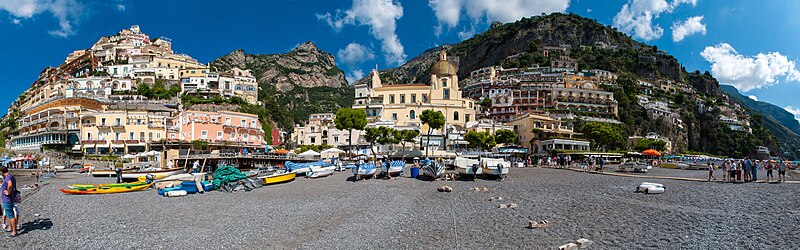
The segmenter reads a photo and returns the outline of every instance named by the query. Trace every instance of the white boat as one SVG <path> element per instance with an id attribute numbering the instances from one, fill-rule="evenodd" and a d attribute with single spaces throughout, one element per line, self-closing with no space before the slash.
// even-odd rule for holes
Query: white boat
<path id="1" fill-rule="evenodd" d="M 498 177 L 503 178 L 508 174 L 511 163 L 503 159 L 489 158 L 482 158 L 481 161 L 482 175 L 489 175 Z"/>
<path id="2" fill-rule="evenodd" d="M 332 166 L 328 166 L 330 167 L 314 167 L 310 168 L 310 172 L 307 173 L 306 177 L 309 178 L 318 178 L 327 176 L 332 175 L 336 167 Z"/>
<path id="3" fill-rule="evenodd" d="M 480 167 L 480 161 L 476 159 L 473 159 L 461 157 L 456 157 L 453 161 L 453 165 L 455 166 L 457 171 L 459 175 L 470 175 L 474 176 L 482 173 L 482 169 Z"/>
<path id="4" fill-rule="evenodd" d="M 366 164 L 360 164 L 353 168 L 353 172 L 356 177 L 356 180 L 367 178 L 369 178 L 373 176 L 377 173 L 377 168 L 374 164 L 370 164 L 368 163 Z"/>
<path id="5" fill-rule="evenodd" d="M 124 180 L 137 180 L 142 177 L 149 175 L 147 174 L 152 175 L 154 180 L 159 180 L 174 175 L 180 174 L 185 171 L 181 168 L 174 168 L 170 169 L 165 169 L 146 171 L 136 172 L 130 171 L 132 172 L 122 172 L 121 178 Z"/>
<path id="6" fill-rule="evenodd" d="M 308 173 L 311 172 L 311 167 L 303 167 L 305 168 L 300 168 L 292 170 L 291 172 L 296 174 L 298 176 L 307 176 Z"/>
<path id="7" fill-rule="evenodd" d="M 444 165 L 436 162 L 432 162 L 432 163 L 423 167 L 423 175 L 426 176 L 436 179 L 443 176 L 445 174 L 446 170 Z"/>
<path id="8" fill-rule="evenodd" d="M 385 162 L 382 165 L 382 170 L 388 174 L 390 176 L 397 176 L 401 174 L 405 169 L 405 165 L 406 163 L 404 161 L 396 160 L 397 161 Z"/>

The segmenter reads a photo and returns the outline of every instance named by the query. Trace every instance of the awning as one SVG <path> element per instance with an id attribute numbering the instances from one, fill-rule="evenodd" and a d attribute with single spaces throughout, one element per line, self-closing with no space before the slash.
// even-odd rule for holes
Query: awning
<path id="1" fill-rule="evenodd" d="M 506 148 L 498 148 L 498 153 L 513 154 L 524 154 L 528 153 L 528 149 L 526 148 L 512 147 L 508 147 Z"/>

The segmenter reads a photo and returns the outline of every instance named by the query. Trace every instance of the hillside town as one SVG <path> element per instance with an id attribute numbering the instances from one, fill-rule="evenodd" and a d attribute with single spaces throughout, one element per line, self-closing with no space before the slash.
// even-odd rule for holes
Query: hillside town
<path id="1" fill-rule="evenodd" d="M 79 26 L 65 10 L 85 2 L 53 0 L 0 4 L 12 19 L 0 25 L 11 32 L 29 58 L 11 57 L 13 92 L 20 92 L 0 121 L 1 226 L 0 245 L 10 249 L 88 248 L 307 249 L 754 249 L 797 248 L 799 239 L 792 230 L 800 219 L 794 194 L 800 181 L 800 123 L 790 110 L 746 96 L 752 93 L 722 81 L 727 77 L 709 57 L 734 58 L 740 64 L 779 64 L 788 71 L 770 79 L 800 77 L 793 62 L 776 53 L 752 57 L 726 44 L 706 47 L 701 56 L 714 65 L 705 73 L 681 50 L 701 43 L 643 39 L 628 28 L 595 19 L 610 3 L 565 0 L 563 10 L 540 10 L 541 1 L 428 1 L 428 5 L 398 0 L 330 1 L 311 9 L 291 1 L 215 2 L 211 4 L 163 1 L 156 6 L 132 1 L 95 2 L 80 6 L 108 18 Z M 659 13 L 635 0 L 628 0 L 614 19 L 646 19 L 652 32 L 671 32 L 654 20 L 698 5 L 691 1 L 662 1 Z M 54 38 L 38 40 L 20 31 L 41 16 L 53 14 L 62 29 L 47 33 Z M 702 32 L 676 19 L 673 39 L 696 39 Z M 417 20 L 416 10 L 430 7 L 437 19 Z M 169 19 L 211 21 L 210 25 L 177 25 Z M 685 21 L 717 22 L 711 13 Z M 434 34 L 421 35 L 427 21 Z M 132 21 L 152 27 L 150 35 Z M 676 38 L 675 26 L 687 26 Z M 412 17 L 400 22 L 405 8 Z M 506 13 L 508 21 L 493 16 Z"/>

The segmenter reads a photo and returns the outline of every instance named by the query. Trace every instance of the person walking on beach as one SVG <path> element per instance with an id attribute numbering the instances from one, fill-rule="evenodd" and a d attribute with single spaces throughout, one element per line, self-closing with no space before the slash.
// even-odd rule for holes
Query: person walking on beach
<path id="1" fill-rule="evenodd" d="M 17 231 L 18 223 L 15 211 L 14 210 L 14 205 L 18 195 L 19 195 L 16 188 L 16 181 L 15 177 L 11 174 L 6 166 L 0 167 L 0 171 L 3 177 L 2 187 L 2 202 L 4 214 L 3 217 L 4 221 L 8 221 L 7 226 L 11 228 L 4 228 L 5 231 L 13 233 L 10 235 L 14 237 L 18 235 Z"/>
<path id="2" fill-rule="evenodd" d="M 717 180 L 714 175 L 715 166 L 710 162 L 708 162 L 709 175 L 708 179 L 709 183 L 712 179 L 715 181 Z"/>
<path id="3" fill-rule="evenodd" d="M 778 167 L 777 167 L 779 179 L 780 182 L 785 182 L 786 178 L 786 165 L 789 163 L 781 161 L 781 163 L 779 163 Z"/>
<path id="4" fill-rule="evenodd" d="M 604 158 L 601 156 L 598 160 L 599 168 L 599 172 L 602 173 L 603 173 L 604 169 L 604 163 L 605 165 Z"/>
<path id="5" fill-rule="evenodd" d="M 738 162 L 734 161 L 731 163 L 731 167 L 729 173 L 729 177 L 731 180 L 731 182 L 736 182 L 737 180 L 737 171 L 739 167 L 738 164 Z"/>
<path id="6" fill-rule="evenodd" d="M 767 173 L 766 176 L 767 182 L 771 181 L 773 178 L 773 163 L 772 161 L 768 161 L 765 166 L 765 169 Z"/>

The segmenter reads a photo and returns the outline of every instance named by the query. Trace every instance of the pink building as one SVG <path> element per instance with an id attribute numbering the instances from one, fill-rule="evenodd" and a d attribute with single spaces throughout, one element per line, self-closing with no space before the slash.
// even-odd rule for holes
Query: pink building
<path id="1" fill-rule="evenodd" d="M 264 136 L 264 132 L 257 115 L 228 111 L 223 111 L 213 112 L 188 110 L 180 113 L 174 120 L 177 125 L 177 131 L 168 132 L 168 139 L 178 141 L 189 141 L 200 140 L 209 142 L 210 145 L 227 146 L 234 146 L 253 147 L 260 148 L 265 146 Z"/>

